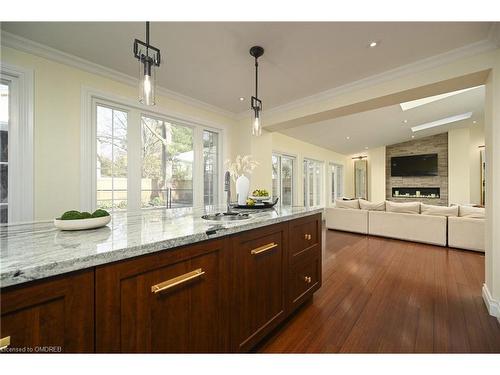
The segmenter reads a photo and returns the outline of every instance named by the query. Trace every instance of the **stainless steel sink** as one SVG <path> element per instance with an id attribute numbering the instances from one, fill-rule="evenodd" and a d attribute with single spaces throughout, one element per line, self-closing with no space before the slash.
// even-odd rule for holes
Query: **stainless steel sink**
<path id="1" fill-rule="evenodd" d="M 250 214 L 231 212 L 227 212 L 225 213 L 218 213 L 206 215 L 203 215 L 202 218 L 206 220 L 219 221 L 237 221 L 250 219 Z"/>

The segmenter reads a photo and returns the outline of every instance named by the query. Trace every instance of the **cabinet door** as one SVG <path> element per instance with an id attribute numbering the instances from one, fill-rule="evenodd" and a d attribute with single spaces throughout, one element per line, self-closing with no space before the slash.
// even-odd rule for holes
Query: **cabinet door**
<path id="1" fill-rule="evenodd" d="M 226 304 L 228 299 L 225 295 L 227 289 L 225 279 L 229 270 L 225 262 L 224 241 L 212 241 L 174 250 L 169 250 L 119 263 L 100 267 L 96 271 L 96 334 L 97 352 L 129 352 L 198 353 L 226 351 L 229 330 Z"/>
<path id="2" fill-rule="evenodd" d="M 31 283 L 25 286 L 13 287 L 2 289 L 1 294 L 1 318 L 0 333 L 2 341 L 2 346 L 9 344 L 3 351 L 8 352 L 26 352 L 30 353 L 51 352 L 94 352 L 94 291 L 93 286 L 94 274 L 92 270 L 57 277 L 53 279 Z"/>
<path id="3" fill-rule="evenodd" d="M 233 241 L 234 269 L 234 308 L 235 316 L 233 320 L 233 349 L 237 351 L 247 351 L 252 347 L 283 319 L 285 314 L 284 281 L 286 262 L 286 225 L 277 225 L 248 232 L 234 237 Z"/>

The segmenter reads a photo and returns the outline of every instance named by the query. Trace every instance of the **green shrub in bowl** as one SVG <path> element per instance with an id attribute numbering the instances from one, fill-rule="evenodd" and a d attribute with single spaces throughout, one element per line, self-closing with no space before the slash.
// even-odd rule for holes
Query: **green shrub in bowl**
<path id="1" fill-rule="evenodd" d="M 72 210 L 64 212 L 59 218 L 54 219 L 54 224 L 58 229 L 65 230 L 76 230 L 93 229 L 105 226 L 110 222 L 111 218 L 110 214 L 106 210 L 98 209 L 93 213 L 85 212 L 81 212 L 76 210 Z"/>

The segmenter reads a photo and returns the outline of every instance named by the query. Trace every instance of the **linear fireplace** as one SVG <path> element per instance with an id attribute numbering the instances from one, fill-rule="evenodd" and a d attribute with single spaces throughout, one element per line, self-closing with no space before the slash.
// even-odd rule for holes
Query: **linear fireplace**
<path id="1" fill-rule="evenodd" d="M 440 199 L 440 188 L 438 187 L 392 187 L 392 198 L 419 198 L 436 199 Z"/>

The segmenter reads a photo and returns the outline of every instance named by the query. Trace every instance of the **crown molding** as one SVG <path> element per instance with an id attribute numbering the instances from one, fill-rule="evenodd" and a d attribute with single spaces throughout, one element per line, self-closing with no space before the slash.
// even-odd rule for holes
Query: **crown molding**
<path id="1" fill-rule="evenodd" d="M 136 86 L 138 79 L 132 76 L 87 60 L 79 57 L 31 40 L 2 30 L 0 33 L 0 45 L 8 47 L 67 65 L 123 83 L 132 86 Z M 157 86 L 157 93 L 170 99 L 174 100 L 202 109 L 209 111 L 234 119 L 236 118 L 236 114 L 232 112 L 193 98 L 162 87 Z"/>
<path id="2" fill-rule="evenodd" d="M 500 41 L 500 23 L 494 23 L 490 29 L 488 38 L 468 45 L 433 56 L 374 75 L 355 81 L 309 96 L 275 107 L 263 112 L 266 117 L 283 113 L 301 106 L 309 105 L 327 100 L 346 93 L 362 89 L 406 76 L 412 74 L 417 73 L 451 63 L 457 60 L 496 49 L 498 45 L 494 40 Z M 247 111 L 238 114 L 236 118 L 241 119 L 247 116 Z"/>

